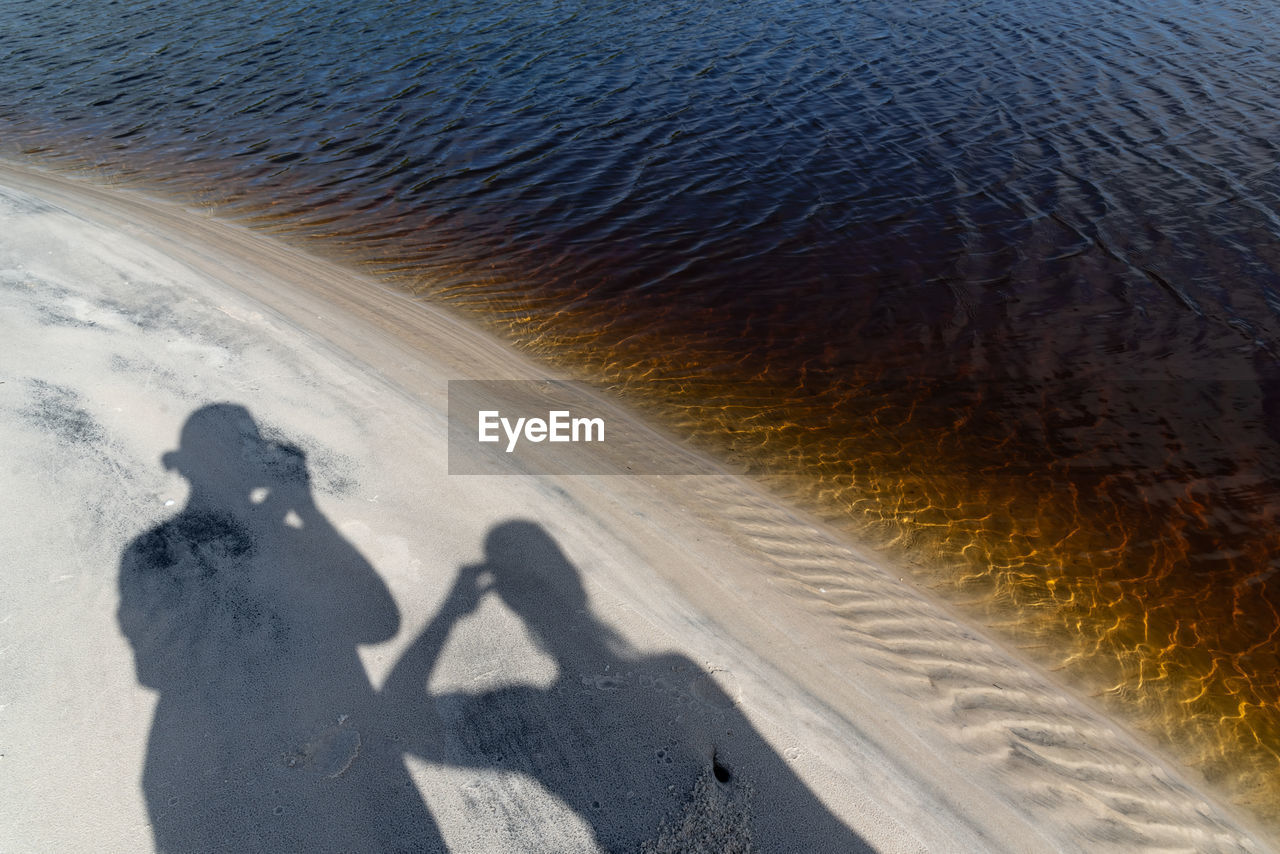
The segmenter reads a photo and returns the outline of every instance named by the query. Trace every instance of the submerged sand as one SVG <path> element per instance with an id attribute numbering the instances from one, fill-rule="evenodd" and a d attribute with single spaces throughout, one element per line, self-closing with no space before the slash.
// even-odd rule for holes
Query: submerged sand
<path id="1" fill-rule="evenodd" d="M 0 165 L 0 436 L 5 448 L 0 537 L 6 567 L 0 643 L 0 851 L 284 850 L 645 851 L 1266 851 L 1269 844 L 1194 778 L 870 555 L 731 474 L 648 477 L 527 475 L 472 477 L 447 474 L 447 380 L 544 379 L 548 372 L 468 324 L 271 240 L 140 194 Z"/>

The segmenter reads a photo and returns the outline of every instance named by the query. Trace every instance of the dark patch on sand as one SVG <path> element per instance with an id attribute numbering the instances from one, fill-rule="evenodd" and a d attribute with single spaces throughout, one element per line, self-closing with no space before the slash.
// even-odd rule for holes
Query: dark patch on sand
<path id="1" fill-rule="evenodd" d="M 152 360 L 113 354 L 109 361 L 109 367 L 113 372 L 127 376 L 141 383 L 148 389 L 153 388 L 162 389 L 181 399 L 190 400 L 200 396 L 196 391 L 188 387 L 174 371 Z"/>
<path id="2" fill-rule="evenodd" d="M 22 418 L 65 444 L 97 446 L 106 440 L 106 432 L 89 412 L 79 405 L 81 400 L 76 391 L 39 380 L 29 380 L 33 403 L 21 411 Z"/>
<path id="3" fill-rule="evenodd" d="M 210 513 L 188 513 L 177 517 L 169 523 L 140 536 L 135 545 L 139 570 L 147 572 L 171 572 L 184 558 L 188 558 L 188 573 L 211 576 L 220 563 L 247 559 L 254 552 L 254 543 L 249 531 L 228 514 Z"/>
<path id="4" fill-rule="evenodd" d="M 77 328 L 93 328 L 98 327 L 98 323 L 74 317 L 50 306 L 41 305 L 37 307 L 37 321 L 43 326 L 59 326 Z"/>
<path id="5" fill-rule="evenodd" d="M 312 470 L 316 477 L 317 487 L 327 493 L 339 496 L 349 495 L 357 489 L 358 481 L 354 475 L 356 465 L 352 459 L 324 448 L 318 448 L 311 451 Z"/>
<path id="6" fill-rule="evenodd" d="M 70 291 L 48 280 L 36 276 L 25 270 L 17 269 L 11 269 L 0 273 L 0 286 L 7 290 L 20 292 L 29 297 L 34 297 L 38 295 L 43 299 L 51 299 L 62 298 L 72 296 Z"/>
<path id="7" fill-rule="evenodd" d="M 186 332 L 180 319 L 171 302 L 156 300 L 143 304 L 127 305 L 116 300 L 106 300 L 101 303 L 103 307 L 117 313 L 127 321 L 143 331 L 154 331 L 170 329 Z M 153 296 L 162 290 L 158 285 L 146 288 L 138 286 L 140 290 Z"/>
<path id="8" fill-rule="evenodd" d="M 312 486 L 322 492 L 337 496 L 345 496 L 354 492 L 359 485 L 355 473 L 358 467 L 352 458 L 334 451 L 311 437 L 286 437 L 285 433 L 274 426 L 263 425 L 263 437 L 270 440 L 270 445 L 280 450 L 282 454 L 268 459 L 264 458 L 261 463 L 279 476 L 291 482 L 306 481 L 309 464 Z"/>
<path id="9" fill-rule="evenodd" d="M 21 270 L 15 269 L 7 269 L 0 272 L 0 287 L 6 290 L 21 291 L 28 291 L 33 290 L 34 286 L 30 276 Z"/>

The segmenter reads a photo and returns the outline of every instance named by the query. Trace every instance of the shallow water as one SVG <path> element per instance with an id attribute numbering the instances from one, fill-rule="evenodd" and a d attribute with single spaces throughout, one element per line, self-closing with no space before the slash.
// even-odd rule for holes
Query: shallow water
<path id="1" fill-rule="evenodd" d="M 1280 23 L 1255 4 L 1013 0 L 981 2 L 709 2 L 674 10 L 633 3 L 362 3 L 206 2 L 65 4 L 0 1 L 0 143 L 8 152 L 133 180 L 362 265 L 414 291 L 474 312 L 532 350 L 613 385 L 850 529 L 893 548 L 1073 673 L 1243 801 L 1261 810 L 1280 797 L 1280 140 Z"/>

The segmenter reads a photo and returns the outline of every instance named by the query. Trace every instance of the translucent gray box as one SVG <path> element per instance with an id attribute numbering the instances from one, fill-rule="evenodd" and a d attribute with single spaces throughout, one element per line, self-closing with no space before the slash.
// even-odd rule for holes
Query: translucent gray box
<path id="1" fill-rule="evenodd" d="M 584 475 L 679 475 L 715 473 L 713 463 L 613 401 L 606 394 L 581 381 L 549 380 L 448 381 L 448 471 L 450 475 Z"/>

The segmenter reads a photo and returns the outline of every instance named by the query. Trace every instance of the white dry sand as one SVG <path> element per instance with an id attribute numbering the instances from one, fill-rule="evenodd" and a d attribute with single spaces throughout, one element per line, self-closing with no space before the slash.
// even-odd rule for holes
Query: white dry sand
<path id="1" fill-rule="evenodd" d="M 269 239 L 150 198 L 13 165 L 0 165 L 0 557 L 0 852 L 451 850 L 455 851 L 1273 851 L 1192 778 L 885 566 L 737 477 L 449 476 L 446 471 L 446 379 L 541 379 L 547 371 L 462 322 Z"/>

